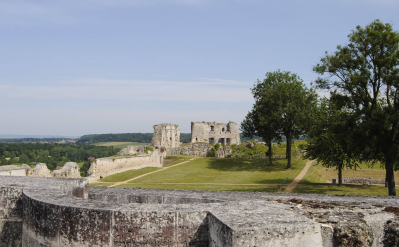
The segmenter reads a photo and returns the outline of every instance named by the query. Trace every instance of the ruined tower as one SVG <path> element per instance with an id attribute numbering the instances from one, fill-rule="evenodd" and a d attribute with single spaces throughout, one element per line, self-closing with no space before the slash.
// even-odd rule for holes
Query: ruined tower
<path id="1" fill-rule="evenodd" d="M 203 122 L 191 122 L 192 143 L 203 142 L 213 144 L 220 143 L 224 145 L 240 144 L 239 128 L 237 123 L 230 121 L 229 123 Z"/>
<path id="2" fill-rule="evenodd" d="M 161 123 L 163 124 L 154 125 L 154 134 L 152 140 L 153 144 L 155 145 L 162 146 L 166 148 L 172 148 L 179 147 L 180 145 L 180 130 L 178 125 L 174 124 Z"/>

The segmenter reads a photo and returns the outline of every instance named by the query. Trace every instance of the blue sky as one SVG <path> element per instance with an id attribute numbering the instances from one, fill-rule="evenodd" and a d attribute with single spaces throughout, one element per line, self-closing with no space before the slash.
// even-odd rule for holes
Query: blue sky
<path id="1" fill-rule="evenodd" d="M 336 46 L 347 42 L 347 35 L 358 25 L 364 26 L 376 19 L 391 23 L 395 30 L 399 30 L 399 1 L 393 0 L 167 0 L 1 0 L 0 5 L 0 134 L 79 136 L 85 134 L 108 133 L 152 132 L 154 124 L 165 122 L 179 124 L 181 132 L 190 132 L 190 121 L 241 122 L 254 103 L 249 89 L 269 71 L 286 70 L 296 73 L 308 84 L 317 77 L 312 68 L 326 51 L 334 51 Z"/>

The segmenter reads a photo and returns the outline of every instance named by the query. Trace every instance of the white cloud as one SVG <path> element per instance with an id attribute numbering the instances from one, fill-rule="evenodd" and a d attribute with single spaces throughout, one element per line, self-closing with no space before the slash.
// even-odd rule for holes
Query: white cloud
<path id="1" fill-rule="evenodd" d="M 5 98 L 12 99 L 40 99 L 44 98 L 51 99 L 86 99 L 89 97 L 93 99 L 110 99 L 144 101 L 175 101 L 198 102 L 252 102 L 253 100 L 249 87 L 244 83 L 223 80 L 221 81 L 176 82 L 172 81 L 137 81 L 117 80 L 90 79 L 86 80 L 79 80 L 67 82 L 60 82 L 49 84 L 37 84 L 33 85 L 25 84 L 6 83 L 0 84 L 0 91 L 11 92 L 17 92 L 9 94 Z"/>

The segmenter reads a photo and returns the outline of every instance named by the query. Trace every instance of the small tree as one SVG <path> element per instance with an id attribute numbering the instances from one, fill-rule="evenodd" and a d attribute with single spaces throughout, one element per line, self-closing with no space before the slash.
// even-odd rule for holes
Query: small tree
<path id="1" fill-rule="evenodd" d="M 272 143 L 273 139 L 279 138 L 278 132 L 274 122 L 267 122 L 272 118 L 262 118 L 263 121 L 260 120 L 260 115 L 257 108 L 257 105 L 255 104 L 252 109 L 247 115 L 241 124 L 241 131 L 243 132 L 243 136 L 246 137 L 253 138 L 253 136 L 258 136 L 262 138 L 267 144 L 269 149 L 268 151 L 269 161 L 270 165 L 272 165 Z"/>
<path id="2" fill-rule="evenodd" d="M 355 155 L 356 145 L 350 137 L 356 132 L 353 130 L 353 126 L 347 125 L 348 121 L 344 121 L 351 115 L 344 109 L 339 109 L 334 103 L 335 96 L 331 96 L 330 100 L 324 99 L 321 102 L 320 106 L 314 114 L 314 122 L 308 134 L 309 138 L 305 147 L 306 153 L 304 157 L 308 159 L 317 159 L 317 164 L 321 163 L 324 166 L 329 168 L 334 167 L 338 170 L 338 184 L 342 186 L 342 172 L 343 168 L 357 168 L 359 157 Z"/>

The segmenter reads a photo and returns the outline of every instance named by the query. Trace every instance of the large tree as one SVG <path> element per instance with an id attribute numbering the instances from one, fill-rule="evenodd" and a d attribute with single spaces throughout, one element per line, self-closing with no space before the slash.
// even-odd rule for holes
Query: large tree
<path id="1" fill-rule="evenodd" d="M 259 124 L 255 125 L 257 128 L 261 128 L 267 126 L 271 127 L 272 132 L 271 136 L 276 135 L 280 137 L 284 135 L 287 141 L 287 168 L 291 168 L 291 148 L 293 138 L 297 138 L 305 133 L 310 124 L 310 114 L 316 105 L 317 97 L 316 93 L 311 89 L 307 89 L 297 74 L 289 72 L 277 70 L 266 74 L 266 78 L 262 81 L 258 80 L 251 90 L 255 100 L 255 103 L 252 111 L 258 115 Z M 258 132 L 262 132 L 262 129 L 258 129 Z"/>
<path id="2" fill-rule="evenodd" d="M 356 144 L 366 151 L 361 155 L 362 159 L 372 160 L 379 159 L 385 163 L 386 177 L 388 185 L 389 195 L 396 195 L 395 187 L 394 172 L 399 166 L 399 70 L 399 33 L 393 30 L 391 25 L 376 20 L 364 28 L 359 26 L 349 35 L 349 43 L 344 46 L 337 46 L 337 50 L 331 54 L 326 53 L 313 70 L 322 76 L 316 80 L 316 85 L 320 88 L 331 89 L 341 96 L 351 114 L 350 122 L 359 130 L 354 140 L 363 140 Z"/>

